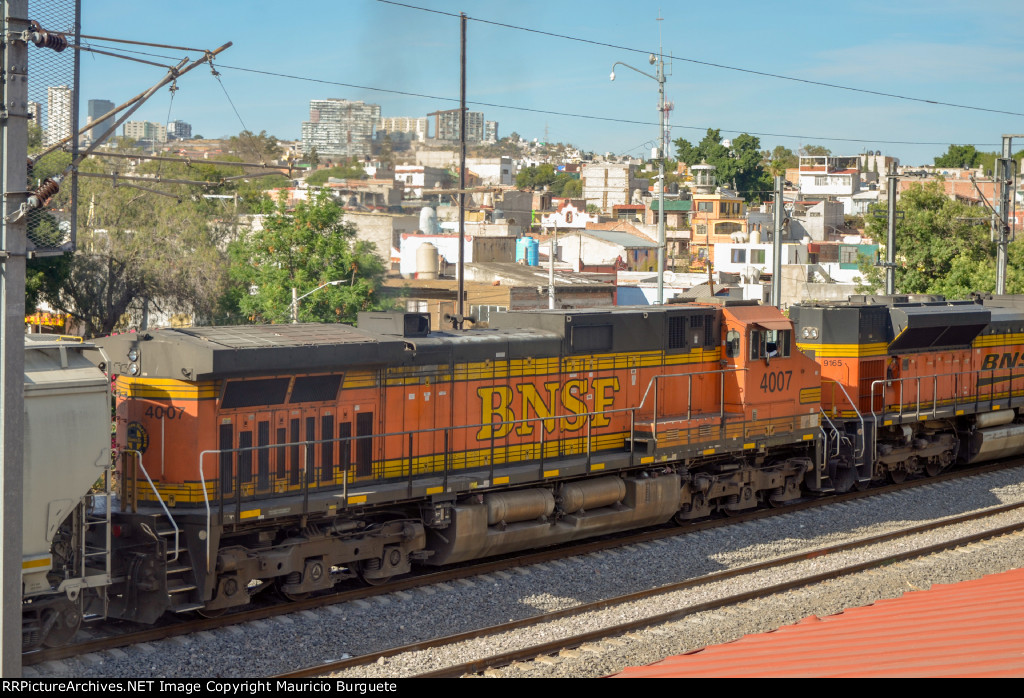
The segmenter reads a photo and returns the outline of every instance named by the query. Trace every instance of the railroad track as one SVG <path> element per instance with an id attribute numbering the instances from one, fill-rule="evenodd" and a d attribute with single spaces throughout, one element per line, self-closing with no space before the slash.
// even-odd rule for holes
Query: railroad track
<path id="1" fill-rule="evenodd" d="M 681 527 L 672 525 L 553 548 L 404 577 L 379 586 L 347 589 L 302 600 L 248 608 L 243 611 L 214 618 L 174 619 L 173 623 L 145 627 L 129 624 L 122 625 L 116 634 L 90 639 L 65 647 L 39 650 L 23 655 L 23 665 L 27 666 L 204 631 L 209 631 L 228 626 L 407 590 L 521 567 L 568 557 L 584 555 L 626 545 L 649 542 L 699 531 L 757 520 L 776 515 L 816 508 L 964 477 L 974 476 L 1024 464 L 1024 459 L 989 465 L 967 471 L 957 471 L 932 478 L 913 480 L 896 485 L 887 485 L 864 491 L 798 502 L 782 508 L 761 509 L 734 516 L 691 523 Z"/>
<path id="2" fill-rule="evenodd" d="M 815 559 L 866 548 L 935 531 L 969 522 L 996 518 L 1004 514 L 1024 511 L 1024 503 L 1015 503 L 851 541 L 810 550 L 650 589 L 463 633 L 306 668 L 280 675 L 274 678 L 297 678 L 321 676 L 378 663 L 383 659 L 438 649 L 518 631 L 530 630 L 532 635 L 543 635 L 542 626 L 559 620 L 598 613 L 643 600 L 708 586 L 728 580 L 751 576 Z M 516 649 L 446 666 L 433 671 L 415 674 L 414 678 L 448 678 L 479 674 L 487 670 L 575 651 L 584 646 L 678 620 L 698 613 L 717 610 L 815 584 L 998 537 L 1024 532 L 1024 519 L 914 549 L 883 554 L 871 560 L 847 564 L 822 572 L 802 573 L 780 583 L 759 585 L 755 589 L 674 607 L 667 611 L 624 622 L 604 624 L 597 629 L 547 641 L 531 643 Z"/>

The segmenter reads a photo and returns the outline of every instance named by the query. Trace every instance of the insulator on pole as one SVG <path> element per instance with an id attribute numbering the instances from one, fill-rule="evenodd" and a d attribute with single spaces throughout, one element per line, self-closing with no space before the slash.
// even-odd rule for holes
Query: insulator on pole
<path id="1" fill-rule="evenodd" d="M 57 52 L 62 52 L 68 45 L 68 41 L 65 35 L 59 32 L 49 32 L 43 29 L 37 21 L 33 20 L 29 22 L 30 39 L 37 47 L 44 48 L 49 48 Z"/>

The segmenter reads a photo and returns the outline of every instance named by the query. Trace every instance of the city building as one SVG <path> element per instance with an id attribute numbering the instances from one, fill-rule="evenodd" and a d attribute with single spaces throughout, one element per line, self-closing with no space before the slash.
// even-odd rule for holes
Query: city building
<path id="1" fill-rule="evenodd" d="M 425 117 L 416 118 L 408 117 L 382 117 L 377 123 L 377 134 L 380 139 L 387 134 L 395 145 L 416 142 L 425 142 L 428 137 L 429 119 Z"/>
<path id="2" fill-rule="evenodd" d="M 860 191 L 860 156 L 845 157 L 829 156 L 801 156 L 799 160 L 799 188 L 802 195 L 808 198 L 832 200 L 843 203 L 845 214 L 853 215 L 853 196 Z"/>
<path id="3" fill-rule="evenodd" d="M 151 147 L 163 143 L 167 142 L 167 128 L 162 123 L 143 121 L 128 121 L 123 124 L 123 136 L 145 146 L 147 145 Z"/>
<path id="4" fill-rule="evenodd" d="M 303 153 L 308 155 L 315 147 L 318 157 L 341 158 L 363 158 L 371 155 L 374 130 L 381 118 L 381 110 L 380 105 L 342 99 L 331 98 L 310 100 L 310 120 L 302 123 L 301 128 Z"/>
<path id="5" fill-rule="evenodd" d="M 484 142 L 489 143 L 496 143 L 499 139 L 498 122 L 494 121 L 486 121 L 484 131 Z"/>
<path id="6" fill-rule="evenodd" d="M 614 206 L 632 203 L 639 203 L 639 191 L 647 191 L 647 181 L 635 177 L 636 165 L 604 162 L 583 165 L 581 176 L 583 187 L 583 195 L 587 205 L 596 205 L 604 215 L 610 215 Z M 633 202 L 633 192 L 637 192 L 637 201 Z"/>
<path id="7" fill-rule="evenodd" d="M 747 227 L 745 202 L 736 192 L 715 185 L 715 166 L 703 164 L 691 167 L 694 183 L 692 198 L 690 249 L 691 260 L 709 260 L 714 263 L 714 244 L 734 241 L 732 235 L 745 233 Z"/>
<path id="8" fill-rule="evenodd" d="M 433 112 L 426 116 L 435 118 L 434 139 L 441 141 L 454 142 L 460 141 L 460 109 Z M 479 112 L 466 111 L 466 143 L 480 143 L 485 141 L 485 127 L 484 114 Z M 494 121 L 494 132 L 497 133 L 497 123 Z"/>
<path id="9" fill-rule="evenodd" d="M 188 140 L 192 138 L 192 127 L 190 123 L 178 120 L 168 122 L 166 129 L 168 138 L 174 140 Z"/>
<path id="10" fill-rule="evenodd" d="M 87 109 L 87 125 L 92 125 L 88 133 L 89 140 L 94 142 L 110 129 L 114 122 L 114 117 L 109 117 L 101 121 L 97 121 L 101 117 L 115 108 L 114 103 L 108 100 L 98 99 L 88 100 Z"/>
<path id="11" fill-rule="evenodd" d="M 65 85 L 51 86 L 47 88 L 47 122 L 44 137 L 44 145 L 50 146 L 72 136 L 74 123 L 74 93 L 72 89 Z"/>
<path id="12" fill-rule="evenodd" d="M 27 104 L 27 112 L 31 120 L 30 123 L 30 128 L 33 124 L 42 131 L 43 126 L 42 121 L 42 108 L 40 103 L 35 101 L 29 101 Z"/>

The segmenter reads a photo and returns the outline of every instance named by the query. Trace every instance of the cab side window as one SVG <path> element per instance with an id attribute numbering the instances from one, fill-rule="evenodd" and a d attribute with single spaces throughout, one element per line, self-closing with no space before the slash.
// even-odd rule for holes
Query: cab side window
<path id="1" fill-rule="evenodd" d="M 726 356 L 730 358 L 736 357 L 740 355 L 740 333 L 735 330 L 730 330 L 727 332 L 726 343 Z"/>
<path id="2" fill-rule="evenodd" d="M 756 329 L 751 332 L 750 351 L 750 358 L 754 360 L 762 358 L 789 357 L 791 349 L 791 330 L 766 330 Z"/>

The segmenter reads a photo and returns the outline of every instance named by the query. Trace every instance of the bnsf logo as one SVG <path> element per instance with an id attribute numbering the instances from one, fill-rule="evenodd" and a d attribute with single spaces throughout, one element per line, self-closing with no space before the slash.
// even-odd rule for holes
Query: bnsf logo
<path id="1" fill-rule="evenodd" d="M 981 369 L 984 370 L 990 370 L 1008 368 L 1013 368 L 1019 366 L 1024 366 L 1024 353 L 1020 352 L 1016 352 L 1010 353 L 1006 353 L 998 354 L 994 353 L 985 355 Z"/>

